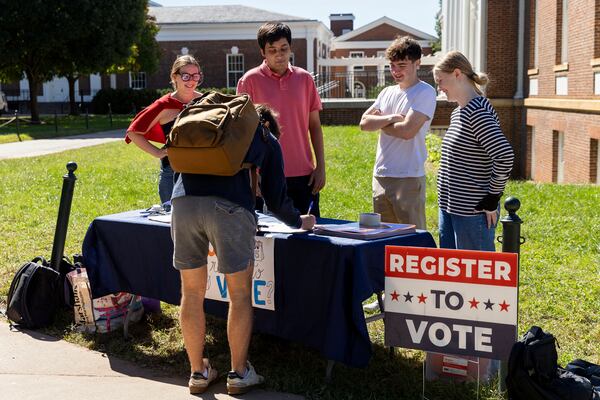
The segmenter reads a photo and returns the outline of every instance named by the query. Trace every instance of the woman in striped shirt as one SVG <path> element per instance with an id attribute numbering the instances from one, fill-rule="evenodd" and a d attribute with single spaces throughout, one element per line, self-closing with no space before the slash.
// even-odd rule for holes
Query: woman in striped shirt
<path id="1" fill-rule="evenodd" d="M 440 247 L 473 250 L 495 251 L 494 237 L 499 213 L 499 202 L 512 169 L 514 156 L 512 148 L 501 131 L 497 114 L 487 98 L 483 96 L 482 89 L 488 82 L 487 75 L 475 73 L 470 63 L 464 55 L 456 51 L 449 53 L 434 66 L 435 81 L 441 91 L 445 93 L 449 101 L 457 102 L 458 106 L 452 113 L 449 127 L 443 139 L 441 161 L 437 182 L 439 214 Z"/>

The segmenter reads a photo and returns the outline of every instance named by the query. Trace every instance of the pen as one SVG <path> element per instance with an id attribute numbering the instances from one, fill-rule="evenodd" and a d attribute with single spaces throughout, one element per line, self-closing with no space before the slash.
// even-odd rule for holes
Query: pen
<path id="1" fill-rule="evenodd" d="M 309 204 L 308 210 L 306 215 L 310 215 L 310 213 L 312 209 L 314 202 L 314 200 L 311 200 L 311 202 Z"/>

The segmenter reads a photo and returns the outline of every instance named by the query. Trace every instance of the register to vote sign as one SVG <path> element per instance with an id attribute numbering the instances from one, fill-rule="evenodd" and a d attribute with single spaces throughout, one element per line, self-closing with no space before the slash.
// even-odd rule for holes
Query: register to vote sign
<path id="1" fill-rule="evenodd" d="M 516 336 L 518 289 L 518 263 L 517 254 L 445 249 L 387 246 L 385 264 L 385 345 L 461 355 L 468 355 L 496 359 L 507 359 Z"/>
<path id="2" fill-rule="evenodd" d="M 271 310 L 275 310 L 275 303 L 274 299 L 275 291 L 274 260 L 274 238 L 256 237 L 255 248 L 254 272 L 252 282 L 252 301 L 254 307 Z M 205 298 L 221 301 L 229 302 L 229 297 L 225 275 L 218 272 L 218 260 L 215 252 L 212 246 L 209 246 L 207 287 Z"/>

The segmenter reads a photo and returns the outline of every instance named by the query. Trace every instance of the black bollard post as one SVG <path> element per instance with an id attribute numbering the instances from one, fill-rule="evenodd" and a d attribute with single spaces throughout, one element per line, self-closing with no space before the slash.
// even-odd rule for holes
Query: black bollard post
<path id="1" fill-rule="evenodd" d="M 113 126 L 113 121 L 112 114 L 111 103 L 108 103 L 108 108 L 109 118 L 110 128 L 114 127 Z"/>
<path id="2" fill-rule="evenodd" d="M 502 244 L 502 252 L 507 252 L 520 254 L 520 246 L 525 240 L 520 236 L 520 232 L 522 220 L 520 218 L 516 213 L 519 209 L 521 204 L 518 198 L 510 197 L 505 200 L 504 207 L 508 212 L 509 214 L 500 220 L 503 227 L 503 231 L 502 240 L 498 239 Z"/>
<path id="3" fill-rule="evenodd" d="M 58 133 L 58 123 L 57 114 L 55 110 L 54 115 L 54 121 L 55 129 L 55 133 Z"/>
<path id="4" fill-rule="evenodd" d="M 15 116 L 16 132 L 19 142 L 23 141 L 22 140 L 20 136 L 20 125 L 18 113 L 18 110 L 15 110 L 14 115 Z"/>
<path id="5" fill-rule="evenodd" d="M 51 260 L 51 267 L 60 272 L 60 266 L 63 255 L 67 232 L 71 206 L 76 178 L 74 172 L 77 168 L 77 164 L 71 160 L 66 166 L 68 173 L 63 176 L 63 184 L 55 232 Z"/>
<path id="6" fill-rule="evenodd" d="M 508 215 L 502 218 L 500 221 L 503 227 L 503 235 L 497 239 L 502 245 L 502 252 L 515 253 L 519 255 L 518 260 L 520 270 L 520 246 L 526 241 L 520 234 L 522 221 L 516 213 L 520 207 L 520 202 L 517 198 L 509 197 L 504 201 L 504 208 L 508 211 Z M 508 371 L 508 365 L 506 361 L 502 361 L 499 372 L 499 387 L 500 391 L 506 391 L 506 386 L 505 382 Z M 518 338 L 518 329 L 516 335 Z M 519 282 L 518 276 L 516 281 Z"/>

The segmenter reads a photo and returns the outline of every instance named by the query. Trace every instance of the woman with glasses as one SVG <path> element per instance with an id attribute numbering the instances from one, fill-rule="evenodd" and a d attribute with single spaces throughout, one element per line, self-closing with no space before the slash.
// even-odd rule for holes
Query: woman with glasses
<path id="1" fill-rule="evenodd" d="M 173 171 L 168 161 L 166 148 L 157 146 L 150 142 L 165 143 L 166 137 L 170 131 L 177 115 L 191 100 L 202 95 L 195 89 L 202 83 L 203 75 L 199 65 L 195 58 L 189 55 L 185 55 L 177 58 L 172 66 L 170 77 L 174 91 L 161 97 L 137 114 L 128 128 L 125 139 L 127 143 L 134 142 L 140 149 L 161 160 L 158 189 L 161 203 L 168 203 L 171 198 L 173 187 Z"/>

